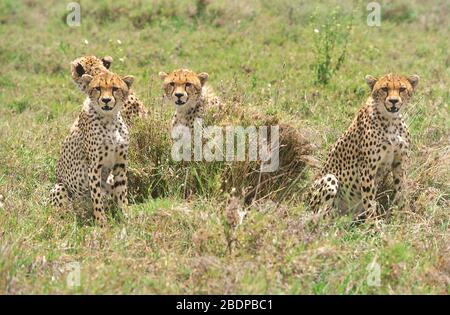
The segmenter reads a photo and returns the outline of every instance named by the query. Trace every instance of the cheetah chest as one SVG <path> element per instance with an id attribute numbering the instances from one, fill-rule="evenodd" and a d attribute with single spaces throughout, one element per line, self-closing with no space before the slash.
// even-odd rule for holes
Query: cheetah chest
<path id="1" fill-rule="evenodd" d="M 408 145 L 406 139 L 401 135 L 397 133 L 397 129 L 392 126 L 387 129 L 387 132 L 382 148 L 386 148 L 380 162 L 377 173 L 377 177 L 382 178 L 388 174 L 392 169 L 393 165 L 399 162 L 399 158 L 406 153 Z"/>
<path id="2" fill-rule="evenodd" d="M 174 127 L 178 125 L 181 125 L 189 127 L 193 127 L 193 125 L 196 119 L 201 119 L 203 115 L 203 104 L 201 100 L 199 103 L 192 107 L 177 108 L 173 116 L 172 121 L 172 127 Z"/>
<path id="3" fill-rule="evenodd" d="M 101 154 L 103 154 L 103 158 L 102 160 L 104 167 L 111 169 L 116 163 L 119 163 L 125 159 L 128 148 L 128 137 L 125 132 L 121 132 L 119 128 L 113 125 L 110 125 L 105 128 L 106 134 L 101 145 Z"/>

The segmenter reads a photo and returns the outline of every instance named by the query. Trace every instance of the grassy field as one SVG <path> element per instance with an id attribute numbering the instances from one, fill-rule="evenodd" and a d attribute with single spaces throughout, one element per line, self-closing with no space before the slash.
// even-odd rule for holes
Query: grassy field
<path id="1" fill-rule="evenodd" d="M 55 293 L 101 293 L 332 294 L 450 294 L 450 207 L 449 28 L 450 7 L 447 1 L 381 1 L 381 27 L 368 27 L 366 20 L 368 12 L 364 1 L 292 1 L 285 0 L 218 1 L 81 1 L 81 27 L 69 27 L 66 23 L 67 1 L 23 1 L 3 0 L 0 5 L 0 196 L 0 276 L 0 294 Z M 45 204 L 48 193 L 55 181 L 55 169 L 61 143 L 78 113 L 84 97 L 70 80 L 69 61 L 86 54 L 114 57 L 113 72 L 135 75 L 135 91 L 143 100 L 151 113 L 162 112 L 169 119 L 171 109 L 161 103 L 162 92 L 158 72 L 183 67 L 210 73 L 209 82 L 224 100 L 238 96 L 244 105 L 266 112 L 274 112 L 307 132 L 317 147 L 314 155 L 322 161 L 328 148 L 346 128 L 369 94 L 363 78 L 367 73 L 377 76 L 390 72 L 420 75 L 421 79 L 417 93 L 409 106 L 406 117 L 413 139 L 407 194 L 412 206 L 399 212 L 394 206 L 392 219 L 382 222 L 380 229 L 364 224 L 354 226 L 350 216 L 330 218 L 312 225 L 310 212 L 302 202 L 276 202 L 264 200 L 251 206 L 241 225 L 231 230 L 226 219 L 226 194 L 212 197 L 202 193 L 187 200 L 176 194 L 133 204 L 129 221 L 110 219 L 110 229 L 101 230 L 71 211 L 62 212 Z M 73 275 L 74 265 L 80 269 L 80 285 L 68 286 L 67 279 Z M 309 184 L 306 178 L 297 184 L 299 189 Z M 326 50 L 327 41 L 335 48 Z"/>

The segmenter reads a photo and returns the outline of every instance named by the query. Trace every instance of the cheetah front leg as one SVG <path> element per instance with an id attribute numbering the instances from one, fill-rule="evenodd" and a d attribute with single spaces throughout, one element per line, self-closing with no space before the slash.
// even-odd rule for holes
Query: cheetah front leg
<path id="1" fill-rule="evenodd" d="M 377 206 L 376 197 L 377 189 L 375 179 L 377 172 L 377 168 L 376 164 L 371 165 L 371 159 L 366 157 L 360 164 L 359 170 L 360 182 L 361 193 L 364 210 L 363 216 L 367 219 L 376 217 L 377 213 Z M 376 156 L 374 160 L 377 160 Z"/>
<path id="2" fill-rule="evenodd" d="M 395 157 L 393 164 L 392 175 L 393 173 L 394 191 L 394 203 L 397 203 L 400 208 L 404 207 L 405 205 L 405 200 L 404 193 L 402 190 L 405 184 L 406 172 L 404 167 L 405 163 L 404 158 L 403 160 L 401 156 L 399 157 Z"/>
<path id="3" fill-rule="evenodd" d="M 63 208 L 67 208 L 69 206 L 70 200 L 68 192 L 64 185 L 60 183 L 57 183 L 51 191 L 50 194 L 50 203 L 55 207 Z"/>
<path id="4" fill-rule="evenodd" d="M 101 227 L 105 226 L 106 222 L 106 218 L 104 213 L 103 200 L 102 190 L 101 183 L 101 172 L 103 165 L 94 163 L 90 168 L 89 175 L 90 194 L 93 205 L 93 212 L 96 222 L 100 224 Z"/>
<path id="5" fill-rule="evenodd" d="M 329 213 L 333 206 L 336 196 L 338 192 L 339 184 L 337 178 L 332 174 L 328 174 L 315 181 L 313 188 L 312 197 L 309 204 L 311 209 L 315 212 L 320 215 Z"/>
<path id="6" fill-rule="evenodd" d="M 113 171 L 114 178 L 113 193 L 116 201 L 124 216 L 128 216 L 128 209 L 127 186 L 127 174 L 126 172 L 127 168 L 127 164 L 125 160 L 121 163 L 114 164 Z"/>

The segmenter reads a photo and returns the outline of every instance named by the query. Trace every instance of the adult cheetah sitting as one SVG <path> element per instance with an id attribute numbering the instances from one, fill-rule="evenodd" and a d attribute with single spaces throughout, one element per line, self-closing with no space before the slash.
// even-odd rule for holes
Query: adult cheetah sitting
<path id="1" fill-rule="evenodd" d="M 101 59 L 95 56 L 83 56 L 76 59 L 71 62 L 71 75 L 74 82 L 83 93 L 87 93 L 88 84 L 81 78 L 85 74 L 93 76 L 106 72 L 109 73 L 109 69 L 113 61 L 112 56 L 106 56 Z M 143 103 L 135 94 L 131 89 L 127 98 L 121 111 L 122 117 L 125 121 L 128 127 L 131 127 L 132 121 L 135 117 L 146 117 L 148 113 Z"/>
<path id="2" fill-rule="evenodd" d="M 328 158 L 312 188 L 310 206 L 313 210 L 326 213 L 333 207 L 346 211 L 353 211 L 367 218 L 372 217 L 377 214 L 377 204 L 376 199 L 377 189 L 386 176 L 392 171 L 394 182 L 395 201 L 402 198 L 401 191 L 404 184 L 406 158 L 409 156 L 410 136 L 406 125 L 401 116 L 401 112 L 411 97 L 419 82 L 419 77 L 416 75 L 405 77 L 394 74 L 388 74 L 378 79 L 371 76 L 366 76 L 366 81 L 371 90 L 371 94 L 363 108 L 359 112 L 349 128 L 336 142 L 329 153 Z"/>
<path id="3" fill-rule="evenodd" d="M 53 205 L 63 207 L 75 197 L 90 196 L 93 206 L 95 220 L 104 226 L 105 220 L 103 201 L 107 195 L 112 194 L 122 211 L 126 211 L 127 203 L 127 161 L 129 140 L 128 130 L 121 116 L 121 110 L 128 97 L 129 91 L 134 79 L 131 75 L 121 78 L 115 74 L 108 72 L 103 72 L 95 76 L 84 74 L 81 79 L 85 85 L 86 91 L 89 96 L 85 101 L 81 112 L 71 128 L 70 133 L 63 143 L 56 171 L 57 182 L 51 193 L 51 201 Z M 111 173 L 114 178 L 113 183 L 109 180 Z"/>
<path id="4" fill-rule="evenodd" d="M 204 72 L 198 74 L 188 69 L 179 69 L 167 74 L 165 71 L 158 74 L 163 81 L 164 99 L 169 102 L 173 102 L 175 106 L 175 113 L 174 113 L 171 126 L 173 128 L 178 125 L 183 125 L 192 128 L 196 118 L 203 118 L 206 109 L 222 106 L 220 100 L 214 93 L 211 87 L 205 84 L 208 78 L 208 74 Z"/>

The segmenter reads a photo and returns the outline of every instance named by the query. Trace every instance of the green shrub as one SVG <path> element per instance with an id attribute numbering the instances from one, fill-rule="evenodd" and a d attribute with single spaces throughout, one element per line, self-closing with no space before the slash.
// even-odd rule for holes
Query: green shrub
<path id="1" fill-rule="evenodd" d="M 343 64 L 345 60 L 350 32 L 352 28 L 353 15 L 347 15 L 338 7 L 326 15 L 319 27 L 319 17 L 315 14 L 312 18 L 312 24 L 315 25 L 313 29 L 315 33 L 314 40 L 314 50 L 315 56 L 312 68 L 314 72 L 315 84 L 328 84 L 332 77 L 340 68 Z"/>

